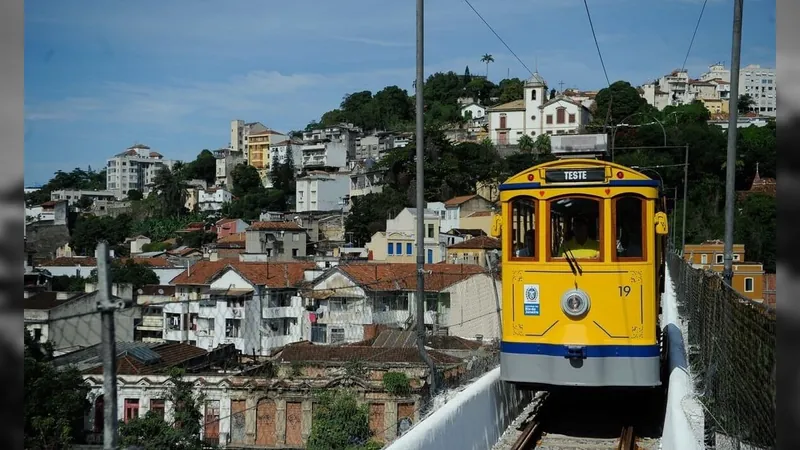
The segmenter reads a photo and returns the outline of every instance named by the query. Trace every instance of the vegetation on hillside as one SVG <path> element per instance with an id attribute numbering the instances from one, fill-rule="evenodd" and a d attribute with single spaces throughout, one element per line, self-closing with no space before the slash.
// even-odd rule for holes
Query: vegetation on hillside
<path id="1" fill-rule="evenodd" d="M 380 444 L 370 440 L 372 436 L 369 426 L 369 413 L 367 405 L 359 405 L 354 395 L 350 391 L 333 389 L 319 392 L 316 399 L 313 416 L 311 433 L 308 440 L 306 448 L 310 450 L 376 450 L 382 448 Z"/>

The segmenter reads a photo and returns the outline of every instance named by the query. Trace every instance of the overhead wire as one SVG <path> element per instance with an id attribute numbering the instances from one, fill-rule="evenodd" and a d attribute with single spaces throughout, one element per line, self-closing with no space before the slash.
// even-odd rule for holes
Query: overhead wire
<path id="1" fill-rule="evenodd" d="M 697 22 L 688 48 L 686 54 L 685 58 L 681 67 L 681 72 L 684 70 L 689 56 L 697 33 L 707 4 L 708 0 L 704 0 Z"/>
<path id="2" fill-rule="evenodd" d="M 518 61 L 529 73 L 532 77 L 534 73 L 522 60 L 511 48 L 495 30 L 468 0 L 463 0 L 472 10 L 489 29 Z"/>

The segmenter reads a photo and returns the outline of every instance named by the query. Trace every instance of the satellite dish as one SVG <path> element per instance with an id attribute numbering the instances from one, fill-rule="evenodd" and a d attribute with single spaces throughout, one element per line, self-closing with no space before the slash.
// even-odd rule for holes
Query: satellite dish
<path id="1" fill-rule="evenodd" d="M 159 295 L 163 295 L 164 294 L 164 290 L 160 288 L 159 290 L 158 288 L 158 293 Z"/>
<path id="2" fill-rule="evenodd" d="M 143 294 L 143 288 L 142 290 L 141 288 L 137 290 L 138 295 L 139 294 Z"/>

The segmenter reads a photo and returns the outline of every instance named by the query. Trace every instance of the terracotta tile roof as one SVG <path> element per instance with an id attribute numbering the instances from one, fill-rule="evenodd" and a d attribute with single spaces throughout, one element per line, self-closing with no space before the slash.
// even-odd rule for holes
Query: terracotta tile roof
<path id="1" fill-rule="evenodd" d="M 244 246 L 246 239 L 246 232 L 241 232 L 237 233 L 232 233 L 217 240 L 215 245 L 219 248 L 229 248 L 233 247 Z"/>
<path id="2" fill-rule="evenodd" d="M 501 243 L 499 239 L 487 236 L 479 236 L 474 238 L 470 239 L 448 246 L 448 249 L 488 249 L 486 250 L 495 249 L 501 249 Z"/>
<path id="3" fill-rule="evenodd" d="M 47 207 L 53 207 L 55 206 L 57 202 L 55 201 L 46 201 L 39 205 L 40 206 L 44 208 Z"/>
<path id="4" fill-rule="evenodd" d="M 220 226 L 225 224 L 235 222 L 240 219 L 232 218 L 225 218 L 218 220 L 215 224 L 216 226 Z"/>
<path id="5" fill-rule="evenodd" d="M 168 261 L 167 257 L 158 256 L 160 257 L 144 258 L 120 258 L 119 261 L 124 264 L 127 260 L 132 259 L 136 263 L 148 266 L 152 268 L 172 268 L 176 266 Z"/>
<path id="6" fill-rule="evenodd" d="M 295 230 L 300 231 L 305 230 L 295 222 L 290 222 L 265 221 L 263 222 L 253 222 L 246 230 Z"/>
<path id="7" fill-rule="evenodd" d="M 457 206 L 462 204 L 478 196 L 477 194 L 471 194 L 473 195 L 468 195 L 455 197 L 450 199 L 445 202 L 445 206 Z"/>
<path id="8" fill-rule="evenodd" d="M 207 355 L 207 351 L 201 348 L 183 343 L 167 343 L 151 347 L 147 346 L 132 347 L 135 348 L 147 348 L 159 356 L 160 360 L 153 364 L 146 364 L 139 360 L 135 355 L 136 350 L 132 349 L 123 353 L 117 360 L 117 375 L 135 375 L 156 374 L 179 364 L 188 362 L 193 359 Z M 83 371 L 84 374 L 102 374 L 103 370 L 102 365 Z"/>
<path id="9" fill-rule="evenodd" d="M 513 101 L 491 107 L 487 108 L 487 111 L 502 111 L 525 110 L 525 100 L 515 100 Z"/>
<path id="10" fill-rule="evenodd" d="M 390 348 L 346 346 L 291 345 L 284 348 L 277 358 L 281 362 L 292 362 L 296 361 L 309 362 L 325 362 L 330 363 L 360 360 L 369 363 L 394 363 L 425 364 L 416 348 Z M 461 364 L 461 359 L 436 351 L 428 351 L 429 356 L 439 365 Z"/>
<path id="11" fill-rule="evenodd" d="M 341 264 L 334 270 L 340 270 L 348 276 L 356 283 L 365 289 L 373 291 L 403 291 L 416 289 L 416 264 L 412 263 L 355 263 L 351 264 Z M 477 265 L 465 264 L 428 264 L 424 265 L 425 272 L 425 290 L 429 292 L 439 292 L 478 273 L 484 272 L 483 268 Z"/>
<path id="12" fill-rule="evenodd" d="M 253 284 L 266 286 L 272 288 L 294 287 L 304 279 L 304 273 L 306 269 L 311 269 L 317 266 L 312 262 L 287 262 L 277 263 L 245 262 L 228 259 L 215 261 L 199 261 L 170 281 L 170 285 L 209 285 L 216 274 L 229 267 L 230 267 Z"/>
<path id="13" fill-rule="evenodd" d="M 95 257 L 60 257 L 53 259 L 44 261 L 39 265 L 44 266 L 52 266 L 63 267 L 76 266 L 80 265 L 85 267 L 92 266 L 96 266 L 97 262 Z"/>

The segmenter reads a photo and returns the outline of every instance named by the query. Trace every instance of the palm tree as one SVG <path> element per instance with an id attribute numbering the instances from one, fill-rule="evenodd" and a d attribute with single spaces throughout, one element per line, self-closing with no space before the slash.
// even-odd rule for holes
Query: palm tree
<path id="1" fill-rule="evenodd" d="M 525 134 L 519 138 L 518 143 L 519 150 L 523 153 L 529 153 L 533 151 L 535 144 L 533 139 L 529 135 Z"/>
<path id="2" fill-rule="evenodd" d="M 167 217 L 175 215 L 182 216 L 185 210 L 184 206 L 187 196 L 187 186 L 183 180 L 175 173 L 164 165 L 156 175 L 153 183 L 154 193 L 161 209 L 162 216 Z"/>
<path id="3" fill-rule="evenodd" d="M 485 63 L 486 65 L 486 76 L 488 80 L 488 76 L 489 64 L 495 61 L 492 55 L 487 53 L 488 54 L 484 54 L 480 60 L 480 61 Z"/>

